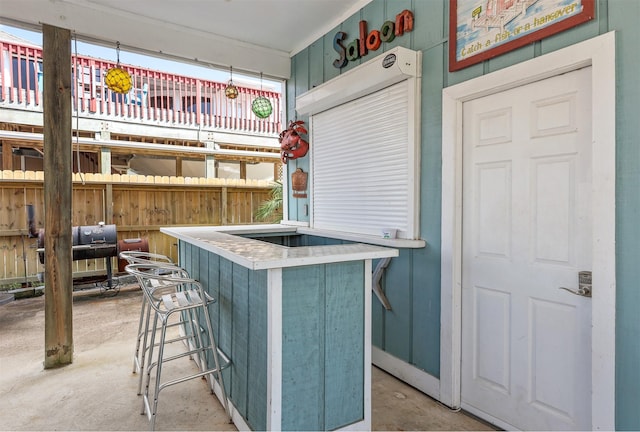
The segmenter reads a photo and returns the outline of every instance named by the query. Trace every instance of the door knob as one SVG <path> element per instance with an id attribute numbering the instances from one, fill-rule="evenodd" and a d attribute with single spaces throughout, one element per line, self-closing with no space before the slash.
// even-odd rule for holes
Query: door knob
<path id="1" fill-rule="evenodd" d="M 581 271 L 578 275 L 578 290 L 564 287 L 559 288 L 569 292 L 576 295 L 587 297 L 592 297 L 592 271 Z"/>

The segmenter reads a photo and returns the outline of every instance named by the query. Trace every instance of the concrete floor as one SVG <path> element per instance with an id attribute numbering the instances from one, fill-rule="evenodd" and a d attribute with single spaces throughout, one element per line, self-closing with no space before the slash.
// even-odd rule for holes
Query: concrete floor
<path id="1" fill-rule="evenodd" d="M 147 416 L 140 415 L 141 397 L 136 395 L 137 375 L 131 374 L 132 358 L 142 292 L 125 286 L 116 297 L 101 296 L 95 289 L 74 293 L 74 363 L 58 369 L 44 370 L 42 364 L 44 357 L 44 297 L 39 297 L 14 301 L 0 306 L 0 430 L 149 430 Z M 373 373 L 373 430 L 493 430 L 489 426 L 461 412 L 454 412 L 375 367 Z M 156 430 L 236 430 L 233 424 L 229 424 L 220 403 L 209 391 L 205 381 L 197 379 L 163 390 L 160 397 Z M 196 367 L 194 363 L 185 359 L 173 363 L 192 374 Z"/>

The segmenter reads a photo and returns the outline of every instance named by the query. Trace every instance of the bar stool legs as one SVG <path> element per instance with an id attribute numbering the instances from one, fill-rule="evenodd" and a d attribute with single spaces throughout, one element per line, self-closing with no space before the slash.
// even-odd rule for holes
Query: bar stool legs
<path id="1" fill-rule="evenodd" d="M 146 358 L 142 413 L 147 414 L 152 431 L 155 427 L 159 394 L 164 388 L 199 377 L 204 377 L 208 380 L 211 391 L 215 392 L 215 383 L 217 383 L 222 393 L 221 399 L 225 410 L 231 420 L 231 415 L 222 374 L 222 370 L 230 365 L 230 361 L 217 347 L 209 313 L 208 305 L 214 301 L 204 290 L 199 282 L 184 276 L 159 275 L 149 272 L 151 264 L 130 264 L 127 268 L 128 272 L 135 275 L 140 281 L 147 304 L 147 323 L 151 322 L 150 341 L 142 342 L 144 355 L 144 346 L 148 347 Z M 198 358 L 199 372 L 178 378 L 162 381 L 163 368 L 166 363 L 186 356 Z M 175 315 L 181 316 L 185 337 L 167 339 L 167 329 L 171 327 L 170 320 Z M 166 355 L 165 346 L 174 341 L 183 339 L 187 340 L 187 350 L 176 355 Z M 207 354 L 210 354 L 213 365 L 209 366 L 207 360 Z M 204 339 L 202 325 L 205 325 L 207 340 Z M 154 368 L 155 374 L 152 382 Z"/>
<path id="2" fill-rule="evenodd" d="M 211 336 L 209 341 L 205 343 L 199 330 L 199 324 L 194 310 L 188 311 L 191 332 L 196 332 L 196 347 L 184 353 L 167 357 L 165 353 L 167 327 L 165 321 L 167 317 L 159 314 L 155 315 L 154 322 L 161 321 L 160 326 L 156 325 L 152 328 L 150 349 L 146 371 L 145 387 L 143 393 L 143 401 L 142 414 L 146 413 L 151 423 L 151 430 L 154 430 L 160 392 L 165 388 L 198 377 L 204 377 L 208 380 L 211 392 L 214 393 L 215 383 L 217 382 L 221 390 L 223 406 L 231 422 L 231 416 L 226 394 L 222 371 L 229 364 L 227 359 L 224 365 L 218 357 L 222 354 L 218 351 L 207 307 L 203 308 L 204 316 L 203 320 L 207 327 L 207 334 Z M 162 382 L 163 364 L 186 355 L 197 355 L 200 371 L 192 375 Z M 213 368 L 207 368 L 207 361 L 205 352 L 208 348 L 212 354 Z M 153 362 L 153 351 L 156 346 L 158 350 L 157 361 Z M 158 329 L 160 334 L 158 343 L 153 343 L 157 338 Z M 152 384 L 152 373 L 156 368 L 155 377 Z M 153 389 L 150 395 L 150 388 L 153 384 Z"/>

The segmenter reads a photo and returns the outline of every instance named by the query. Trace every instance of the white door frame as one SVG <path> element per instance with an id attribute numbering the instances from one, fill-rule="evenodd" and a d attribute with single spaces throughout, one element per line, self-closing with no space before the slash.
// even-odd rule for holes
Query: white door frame
<path id="1" fill-rule="evenodd" d="M 510 67 L 443 89 L 442 149 L 441 314 L 440 400 L 449 406 L 459 407 L 461 403 L 461 389 L 460 385 L 462 318 L 461 314 L 462 250 L 462 110 L 463 102 L 510 89 L 588 66 L 592 66 L 592 143 L 593 159 L 592 174 L 593 260 L 594 264 L 592 310 L 592 430 L 615 430 L 615 309 L 616 289 L 615 266 L 615 55 L 615 31 Z"/>

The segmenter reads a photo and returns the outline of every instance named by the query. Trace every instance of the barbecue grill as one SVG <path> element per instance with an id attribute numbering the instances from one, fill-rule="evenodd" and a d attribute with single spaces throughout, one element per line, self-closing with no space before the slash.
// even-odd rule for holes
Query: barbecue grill
<path id="1" fill-rule="evenodd" d="M 106 258 L 107 282 L 106 290 L 113 288 L 112 267 L 111 258 L 119 255 L 119 243 L 117 239 L 117 230 L 116 225 L 101 222 L 96 225 L 80 226 L 72 227 L 72 259 L 75 261 L 93 259 Z M 35 225 L 35 218 L 33 206 L 27 206 L 29 230 L 29 236 L 34 238 L 37 237 L 37 250 L 40 263 L 44 265 L 45 237 L 45 229 L 36 230 Z M 125 239 L 120 243 L 135 246 L 137 250 L 148 252 L 148 243 L 140 239 Z"/>
<path id="2" fill-rule="evenodd" d="M 72 241 L 73 261 L 82 260 L 113 257 L 117 256 L 117 232 L 116 225 L 105 225 L 102 221 L 97 225 L 72 227 Z M 39 229 L 37 236 L 37 244 L 40 262 L 44 265 L 44 229 Z"/>

